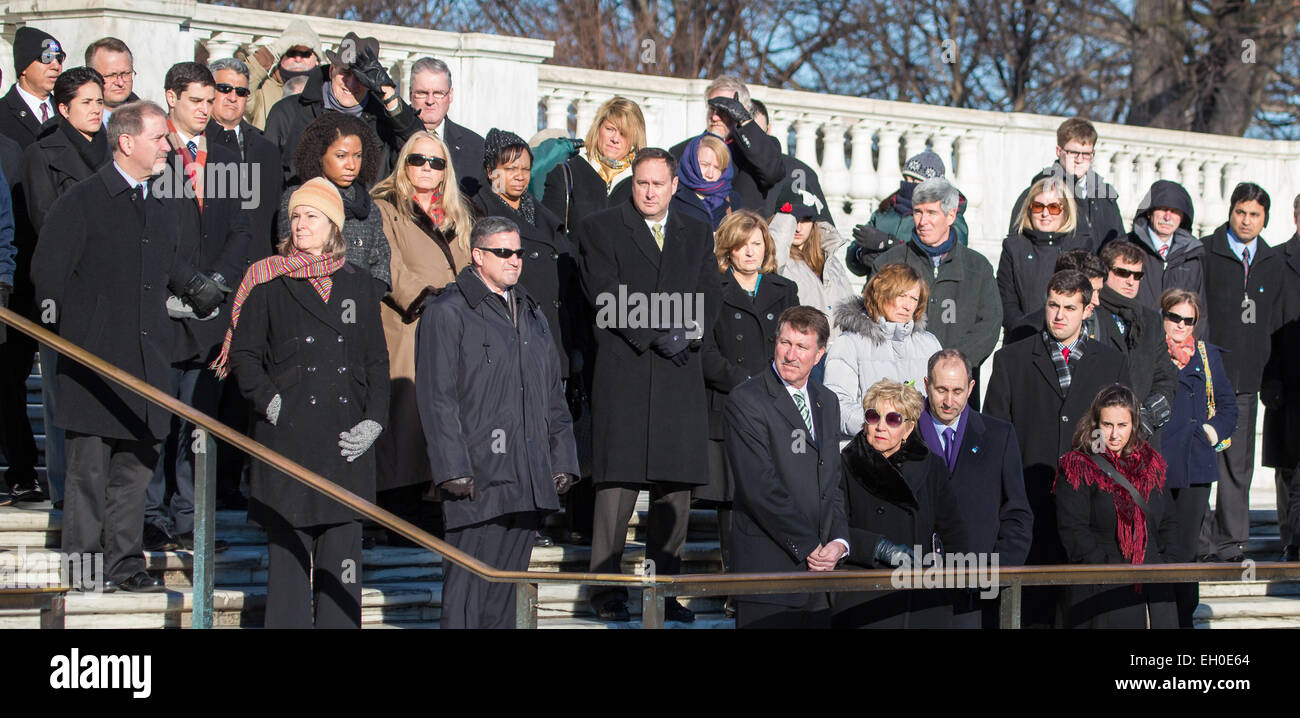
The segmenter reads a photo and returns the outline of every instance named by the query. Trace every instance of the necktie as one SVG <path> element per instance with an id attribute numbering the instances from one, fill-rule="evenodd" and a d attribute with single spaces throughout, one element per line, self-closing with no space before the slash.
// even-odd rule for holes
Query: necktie
<path id="1" fill-rule="evenodd" d="M 812 431 L 812 418 L 805 398 L 802 392 L 797 392 L 792 395 L 796 405 L 802 418 L 810 432 Z"/>
<path id="2" fill-rule="evenodd" d="M 189 140 L 186 144 L 187 149 L 191 155 L 191 159 L 195 159 L 197 156 L 197 150 L 198 150 L 196 142 L 193 140 Z"/>
<path id="3" fill-rule="evenodd" d="M 50 116 L 49 107 L 46 103 L 42 102 L 40 106 L 41 114 L 41 120 L 43 125 L 47 120 L 48 122 Z"/>
<path id="4" fill-rule="evenodd" d="M 1243 247 L 1242 254 L 1242 260 L 1244 268 L 1243 277 L 1243 286 L 1248 286 L 1248 277 L 1250 269 L 1251 255 L 1249 247 Z"/>
<path id="5" fill-rule="evenodd" d="M 1061 351 L 1064 363 L 1065 361 L 1068 365 L 1068 358 L 1071 350 L 1067 347 L 1062 347 Z"/>
<path id="6" fill-rule="evenodd" d="M 1168 244 L 1163 244 L 1157 249 L 1160 255 L 1164 260 L 1167 256 L 1169 246 Z"/>
<path id="7" fill-rule="evenodd" d="M 652 229 L 653 236 L 657 246 L 662 252 L 664 244 L 664 236 L 662 224 L 655 224 Z"/>
<path id="8" fill-rule="evenodd" d="M 951 469 L 953 465 L 953 461 L 955 453 L 955 430 L 950 427 L 944 429 L 945 453 L 945 461 Z"/>

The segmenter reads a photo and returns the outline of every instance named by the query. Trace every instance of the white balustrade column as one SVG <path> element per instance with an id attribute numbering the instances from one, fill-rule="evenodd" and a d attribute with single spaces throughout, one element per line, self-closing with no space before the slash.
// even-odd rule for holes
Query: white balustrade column
<path id="1" fill-rule="evenodd" d="M 584 137 L 593 123 L 599 104 L 596 100 L 589 96 L 585 96 L 578 100 L 576 108 L 576 125 L 575 132 L 577 137 Z"/>
<path id="2" fill-rule="evenodd" d="M 1203 224 L 1209 226 L 1216 226 L 1220 219 L 1226 216 L 1226 204 L 1223 200 L 1223 176 L 1225 164 L 1222 160 L 1211 159 L 1206 161 L 1202 169 L 1203 180 L 1199 193 L 1192 193 L 1194 214 L 1198 224 Z"/>
<path id="3" fill-rule="evenodd" d="M 881 130 L 879 134 L 879 154 L 877 195 L 874 199 L 879 200 L 895 191 L 901 180 L 901 165 L 899 159 L 899 149 L 902 132 L 901 127 L 895 123 L 887 123 Z"/>
<path id="4" fill-rule="evenodd" d="M 1180 178 L 1180 183 L 1192 198 L 1200 195 L 1201 163 L 1197 157 L 1189 154 L 1183 156 L 1180 167 L 1181 171 Z"/>
<path id="5" fill-rule="evenodd" d="M 1147 150 L 1141 153 L 1138 157 L 1137 168 L 1137 180 L 1136 191 L 1144 195 L 1157 178 L 1156 171 L 1156 157 L 1151 151 Z"/>
<path id="6" fill-rule="evenodd" d="M 955 154 L 955 167 L 948 172 L 967 199 L 967 214 L 973 208 L 981 206 L 985 198 L 984 186 L 987 179 L 984 168 L 980 166 L 980 137 L 973 132 L 967 132 L 957 140 Z"/>
<path id="7" fill-rule="evenodd" d="M 253 35 L 225 32 L 220 32 L 201 42 L 208 55 L 208 63 L 220 59 L 233 57 L 236 51 L 246 43 L 252 41 Z"/>
<path id="8" fill-rule="evenodd" d="M 1157 161 L 1158 163 L 1158 178 L 1177 182 L 1180 178 L 1180 173 L 1178 168 L 1179 158 L 1168 154 L 1166 150 L 1161 150 L 1162 154 Z"/>
<path id="9" fill-rule="evenodd" d="M 1118 201 L 1121 211 L 1121 216 L 1126 218 L 1130 217 L 1147 188 L 1140 188 L 1135 185 L 1134 178 L 1133 156 L 1129 146 L 1121 146 L 1114 154 L 1112 158 L 1112 173 L 1109 180 L 1119 195 Z"/>
<path id="10" fill-rule="evenodd" d="M 791 151 L 789 139 L 790 129 L 793 123 L 787 113 L 783 111 L 776 111 L 770 119 L 769 127 L 770 133 L 773 136 L 779 141 L 783 153 L 790 155 Z"/>
<path id="11" fill-rule="evenodd" d="M 823 160 L 819 171 L 819 175 L 824 195 L 834 204 L 829 198 L 833 196 L 840 198 L 848 195 L 850 187 L 848 170 L 845 159 L 845 129 L 840 118 L 832 117 L 823 125 L 824 141 Z"/>
<path id="12" fill-rule="evenodd" d="M 903 156 L 904 163 L 908 159 L 922 152 L 926 149 L 926 145 L 930 132 L 929 128 L 922 126 L 913 126 L 907 130 L 904 138 L 905 150 Z M 946 167 L 949 163 L 947 158 L 942 156 Z"/>
<path id="13" fill-rule="evenodd" d="M 807 116 L 803 116 L 795 121 L 796 139 L 796 157 L 817 171 L 819 164 L 816 154 L 817 131 L 820 121 Z"/>
<path id="14" fill-rule="evenodd" d="M 556 90 L 550 93 L 545 99 L 545 108 L 546 128 L 559 128 L 567 132 L 567 121 L 571 95 Z"/>
<path id="15" fill-rule="evenodd" d="M 864 120 L 853 125 L 850 130 L 851 143 L 850 180 L 849 193 L 856 201 L 868 201 L 876 192 L 876 174 L 872 160 L 872 142 L 873 130 L 870 124 Z"/>

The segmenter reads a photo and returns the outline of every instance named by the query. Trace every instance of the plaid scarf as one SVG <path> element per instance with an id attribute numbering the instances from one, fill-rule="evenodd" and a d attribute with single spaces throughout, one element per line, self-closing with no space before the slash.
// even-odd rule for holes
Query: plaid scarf
<path id="1" fill-rule="evenodd" d="M 1193 335 L 1189 335 L 1181 342 L 1175 342 L 1171 337 L 1166 336 L 1167 347 L 1172 360 L 1177 365 L 1180 370 L 1186 367 L 1190 359 L 1197 349 L 1197 342 Z M 1209 372 L 1207 364 L 1206 370 L 1207 376 Z"/>
<path id="2" fill-rule="evenodd" d="M 196 201 L 201 212 L 203 208 L 203 180 L 208 152 L 206 136 L 201 133 L 191 140 L 198 146 L 196 156 L 192 159 L 186 144 L 181 139 L 170 118 L 167 118 L 167 126 L 169 131 L 167 137 L 169 143 L 182 159 L 184 172 L 194 189 Z"/>
<path id="3" fill-rule="evenodd" d="M 1056 340 L 1045 330 L 1042 335 L 1052 361 L 1056 369 L 1058 381 L 1062 392 L 1068 392 L 1071 384 L 1071 369 L 1062 349 L 1069 348 L 1069 357 L 1077 359 L 1083 355 L 1082 348 L 1082 335 L 1076 339 L 1073 345 L 1067 346 Z"/>
<path id="4" fill-rule="evenodd" d="M 231 310 L 231 323 L 225 335 L 220 355 L 210 366 L 221 380 L 229 374 L 229 354 L 234 330 L 238 323 L 243 301 L 255 286 L 272 280 L 280 276 L 287 276 L 300 279 L 307 279 L 324 301 L 328 302 L 332 286 L 332 274 L 340 269 L 346 261 L 344 257 L 314 256 L 300 251 L 288 256 L 270 256 L 251 265 L 236 291 Z"/>

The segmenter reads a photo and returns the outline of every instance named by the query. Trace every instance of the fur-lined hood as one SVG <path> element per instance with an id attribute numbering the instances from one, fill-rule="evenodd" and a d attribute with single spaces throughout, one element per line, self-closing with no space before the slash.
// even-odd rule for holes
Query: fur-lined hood
<path id="1" fill-rule="evenodd" d="M 927 317 L 923 314 L 919 320 L 902 323 L 880 320 L 874 320 L 868 316 L 863 299 L 855 297 L 844 301 L 835 307 L 833 315 L 833 325 L 844 332 L 862 335 L 875 344 L 882 344 L 890 340 L 900 341 L 915 333 L 926 332 Z"/>

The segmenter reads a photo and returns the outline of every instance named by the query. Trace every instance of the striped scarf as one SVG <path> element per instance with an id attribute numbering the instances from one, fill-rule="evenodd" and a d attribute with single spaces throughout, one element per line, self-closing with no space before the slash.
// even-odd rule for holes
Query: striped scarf
<path id="1" fill-rule="evenodd" d="M 172 121 L 168 117 L 167 126 L 169 131 L 167 137 L 169 143 L 173 150 L 181 157 L 185 176 L 190 180 L 200 212 L 203 210 L 204 188 L 204 177 L 208 153 L 206 136 L 201 133 L 192 140 L 196 145 L 197 149 L 196 156 L 192 158 L 186 145 L 182 140 Z"/>
<path id="2" fill-rule="evenodd" d="M 1056 370 L 1059 385 L 1062 392 L 1068 393 L 1072 380 L 1071 368 L 1068 362 L 1068 358 L 1062 350 L 1066 346 L 1056 340 L 1045 330 L 1042 336 Z M 1069 351 L 1068 357 L 1081 358 L 1083 354 L 1082 347 L 1082 336 L 1075 339 L 1074 346 L 1068 347 Z"/>
<path id="3" fill-rule="evenodd" d="M 229 374 L 229 356 L 234 330 L 238 323 L 243 301 L 255 286 L 282 276 L 308 280 L 324 301 L 328 303 L 332 285 L 332 274 L 340 269 L 346 261 L 345 257 L 316 256 L 300 252 L 287 256 L 270 256 L 251 265 L 237 289 L 231 310 L 231 323 L 225 335 L 220 355 L 210 366 L 221 380 Z"/>

